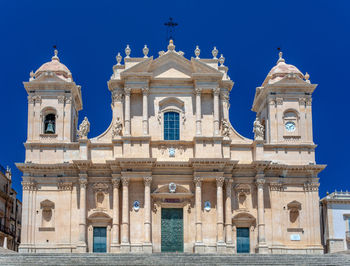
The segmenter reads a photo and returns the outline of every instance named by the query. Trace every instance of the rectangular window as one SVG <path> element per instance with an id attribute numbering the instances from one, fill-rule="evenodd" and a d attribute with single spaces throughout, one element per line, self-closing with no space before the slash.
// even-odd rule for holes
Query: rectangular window
<path id="1" fill-rule="evenodd" d="M 179 136 L 180 136 L 179 132 L 180 128 L 179 123 L 179 114 L 176 112 L 166 112 L 168 113 L 164 113 L 164 140 L 179 140 Z"/>

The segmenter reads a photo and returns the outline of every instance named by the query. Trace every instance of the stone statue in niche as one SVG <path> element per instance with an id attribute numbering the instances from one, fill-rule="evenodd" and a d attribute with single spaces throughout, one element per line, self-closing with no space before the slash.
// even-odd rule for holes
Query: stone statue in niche
<path id="1" fill-rule="evenodd" d="M 258 117 L 257 116 L 253 124 L 254 140 L 264 140 L 264 127 L 261 123 Z"/>
<path id="2" fill-rule="evenodd" d="M 238 199 L 239 205 L 239 209 L 245 209 L 246 207 L 246 199 L 247 197 L 245 193 L 240 193 Z"/>
<path id="3" fill-rule="evenodd" d="M 122 134 L 122 129 L 123 127 L 120 117 L 117 117 L 116 121 L 114 123 L 112 131 L 112 136 L 121 136 Z"/>
<path id="4" fill-rule="evenodd" d="M 93 186 L 93 188 L 95 196 L 95 208 L 98 210 L 103 210 L 107 208 L 106 204 L 107 202 L 108 188 L 108 184 L 106 183 L 95 183 Z"/>
<path id="5" fill-rule="evenodd" d="M 223 121 L 222 119 L 222 135 L 225 137 L 229 137 L 230 135 L 230 127 L 228 122 L 225 118 Z"/>
<path id="6" fill-rule="evenodd" d="M 87 136 L 90 130 L 90 124 L 87 118 L 88 117 L 84 117 L 84 119 L 80 125 L 79 127 L 78 134 L 79 138 L 82 139 L 87 139 Z"/>
<path id="7" fill-rule="evenodd" d="M 289 216 L 290 222 L 292 227 L 298 227 L 299 225 L 298 226 L 299 210 L 296 208 L 292 208 L 290 211 Z"/>

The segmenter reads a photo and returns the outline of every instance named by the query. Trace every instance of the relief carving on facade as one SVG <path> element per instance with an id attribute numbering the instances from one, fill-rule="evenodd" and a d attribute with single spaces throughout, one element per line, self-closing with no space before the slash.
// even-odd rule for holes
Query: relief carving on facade
<path id="1" fill-rule="evenodd" d="M 120 117 L 116 117 L 118 118 L 116 119 L 113 125 L 112 132 L 112 136 L 121 136 L 122 134 L 123 125 L 121 120 Z"/>

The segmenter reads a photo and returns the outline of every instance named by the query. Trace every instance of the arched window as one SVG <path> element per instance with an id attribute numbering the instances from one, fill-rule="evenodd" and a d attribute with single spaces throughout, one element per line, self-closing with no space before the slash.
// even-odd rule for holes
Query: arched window
<path id="1" fill-rule="evenodd" d="M 179 135 L 180 131 L 179 126 L 179 113 L 175 112 L 167 112 L 165 113 L 164 114 L 164 140 L 179 140 Z"/>
<path id="2" fill-rule="evenodd" d="M 55 132 L 56 127 L 55 123 L 56 118 L 55 114 L 50 113 L 45 116 L 44 123 L 44 133 L 47 134 L 55 134 L 56 130 Z"/>

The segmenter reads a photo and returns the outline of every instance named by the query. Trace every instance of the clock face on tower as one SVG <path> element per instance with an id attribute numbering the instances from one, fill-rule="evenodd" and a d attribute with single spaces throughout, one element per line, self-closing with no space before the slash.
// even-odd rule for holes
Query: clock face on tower
<path id="1" fill-rule="evenodd" d="M 285 123 L 285 127 L 288 132 L 294 132 L 296 128 L 295 123 L 293 122 L 289 122 L 291 121 Z"/>

